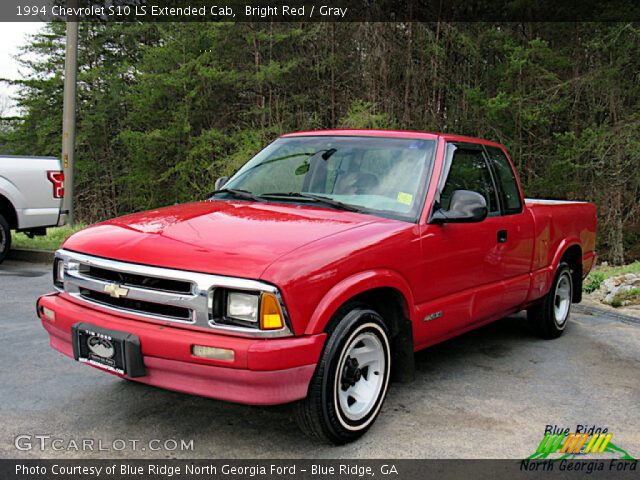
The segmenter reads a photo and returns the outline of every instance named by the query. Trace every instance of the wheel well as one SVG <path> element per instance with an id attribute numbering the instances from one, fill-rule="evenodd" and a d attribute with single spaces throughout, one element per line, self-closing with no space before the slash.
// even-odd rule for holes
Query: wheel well
<path id="1" fill-rule="evenodd" d="M 582 248 L 578 245 L 573 245 L 564 252 L 560 262 L 565 262 L 570 266 L 572 273 L 572 277 L 574 288 L 572 301 L 575 303 L 579 303 L 582 298 L 582 284 L 583 278 L 582 255 Z"/>
<path id="2" fill-rule="evenodd" d="M 393 288 L 377 288 L 358 294 L 345 303 L 358 303 L 367 305 L 378 312 L 382 317 L 389 331 L 392 354 L 392 365 L 391 380 L 405 383 L 413 381 L 415 374 L 415 366 L 413 344 L 412 324 L 410 319 L 407 302 L 401 292 Z"/>
<path id="3" fill-rule="evenodd" d="M 0 195 L 0 212 L 8 223 L 11 229 L 17 229 L 18 225 L 17 220 L 17 215 L 15 210 L 13 206 L 9 200 L 5 196 Z"/>

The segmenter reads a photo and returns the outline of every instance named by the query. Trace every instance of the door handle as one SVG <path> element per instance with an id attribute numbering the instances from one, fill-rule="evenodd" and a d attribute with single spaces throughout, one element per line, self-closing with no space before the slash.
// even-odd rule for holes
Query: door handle
<path id="1" fill-rule="evenodd" d="M 507 242 L 508 232 L 507 230 L 499 230 L 497 233 L 497 242 L 500 243 L 505 243 Z"/>

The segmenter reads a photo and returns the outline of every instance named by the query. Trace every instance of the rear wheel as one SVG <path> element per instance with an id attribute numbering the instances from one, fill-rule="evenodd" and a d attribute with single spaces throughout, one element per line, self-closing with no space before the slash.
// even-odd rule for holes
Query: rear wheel
<path id="1" fill-rule="evenodd" d="M 8 222 L 6 220 L 1 214 L 0 216 L 0 263 L 4 260 L 8 253 L 10 249 L 11 245 L 11 234 Z"/>
<path id="2" fill-rule="evenodd" d="M 342 444 L 355 440 L 364 434 L 376 419 L 386 395 L 390 373 L 391 353 L 387 329 L 381 316 L 376 312 L 365 307 L 356 306 L 349 309 L 339 319 L 331 330 L 322 356 L 310 384 L 308 396 L 296 405 L 296 416 L 301 429 L 309 435 L 326 439 L 336 444 Z"/>
<path id="3" fill-rule="evenodd" d="M 559 337 L 563 332 L 569 319 L 572 299 L 573 297 L 573 278 L 571 270 L 568 264 L 562 262 L 557 269 L 554 281 L 548 294 L 536 305 L 528 310 L 528 318 L 537 334 L 543 338 L 551 339 Z"/>

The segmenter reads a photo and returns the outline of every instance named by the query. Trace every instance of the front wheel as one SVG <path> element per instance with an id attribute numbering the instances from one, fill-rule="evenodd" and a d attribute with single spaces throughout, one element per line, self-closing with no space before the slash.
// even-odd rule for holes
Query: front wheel
<path id="1" fill-rule="evenodd" d="M 11 245 L 11 234 L 9 225 L 5 218 L 0 214 L 0 264 L 4 260 L 8 253 L 10 249 Z"/>
<path id="2" fill-rule="evenodd" d="M 569 319 L 572 299 L 573 297 L 573 279 L 572 272 L 568 264 L 563 262 L 559 266 L 554 277 L 554 281 L 548 294 L 536 305 L 527 311 L 529 320 L 538 335 L 543 338 L 550 339 L 559 337 L 563 332 Z"/>
<path id="3" fill-rule="evenodd" d="M 355 440 L 364 434 L 376 419 L 386 395 L 390 375 L 391 353 L 387 329 L 381 316 L 373 310 L 363 307 L 357 306 L 347 310 L 346 314 L 341 315 L 331 330 L 322 356 L 311 381 L 307 398 L 296 404 L 296 414 L 298 423 L 304 432 L 316 437 L 324 438 L 336 444 L 343 444 Z"/>

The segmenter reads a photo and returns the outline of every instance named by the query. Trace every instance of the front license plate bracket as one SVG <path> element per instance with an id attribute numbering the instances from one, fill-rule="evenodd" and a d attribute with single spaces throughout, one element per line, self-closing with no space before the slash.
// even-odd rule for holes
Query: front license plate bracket
<path id="1" fill-rule="evenodd" d="M 72 340 L 73 352 L 75 360 L 97 366 L 133 378 L 146 375 L 139 338 L 134 334 L 104 328 L 83 322 L 77 322 L 72 327 Z"/>

